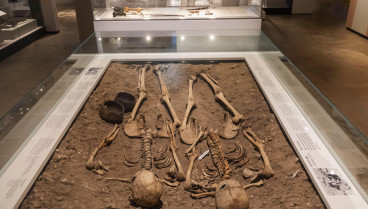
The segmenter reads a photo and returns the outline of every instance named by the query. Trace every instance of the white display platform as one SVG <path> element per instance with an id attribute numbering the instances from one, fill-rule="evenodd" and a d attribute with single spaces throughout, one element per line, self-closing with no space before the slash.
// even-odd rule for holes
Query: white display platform
<path id="1" fill-rule="evenodd" d="M 0 50 L 1 50 L 16 42 L 29 35 L 30 34 L 31 34 L 37 31 L 42 29 L 42 27 L 40 26 L 32 30 L 27 33 L 26 33 L 21 36 L 16 38 L 17 39 L 9 40 L 4 40 L 2 44 L 0 40 Z M 2 31 L 0 31 L 0 36 L 2 36 Z M 1 37 L 0 39 L 2 39 Z"/>
<path id="2" fill-rule="evenodd" d="M 111 61 L 150 61 L 205 60 L 245 60 L 281 124 L 291 143 L 327 207 L 340 209 L 368 208 L 367 203 L 345 173 L 310 123 L 279 81 L 265 61 L 261 53 L 255 52 L 223 53 L 198 53 L 192 52 L 190 53 L 163 53 L 115 54 L 85 55 L 73 55 L 69 58 L 81 61 L 85 59 L 91 60 L 89 65 L 84 69 L 79 77 L 54 108 L 50 112 L 30 138 L 28 142 L 15 158 L 0 178 L 0 204 L 2 208 L 17 208 L 38 176 L 81 108 L 105 72 Z M 334 190 L 333 186 L 326 185 L 323 179 L 331 176 L 338 177 L 342 181 L 340 192 Z"/>
<path id="3" fill-rule="evenodd" d="M 14 40 L 24 35 L 37 28 L 38 27 L 36 19 L 27 19 L 24 21 L 20 22 L 14 27 L 9 28 L 5 28 L 1 29 L 1 35 L 4 40 Z"/>

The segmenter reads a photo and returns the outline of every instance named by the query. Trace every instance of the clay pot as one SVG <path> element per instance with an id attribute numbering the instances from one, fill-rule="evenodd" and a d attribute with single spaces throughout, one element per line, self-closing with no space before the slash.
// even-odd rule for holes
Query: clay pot
<path id="1" fill-rule="evenodd" d="M 137 173 L 132 183 L 132 195 L 131 200 L 138 205 L 143 207 L 147 207 L 149 208 L 154 206 L 158 204 L 162 195 L 163 191 L 163 184 L 159 178 L 152 172 L 148 170 L 142 170 L 138 172 Z"/>
<path id="2" fill-rule="evenodd" d="M 249 207 L 249 202 L 248 197 L 246 192 L 243 188 L 238 181 L 230 179 L 220 182 L 216 189 L 216 195 L 215 193 L 216 203 L 216 208 L 219 209 L 248 209 Z"/>
<path id="3" fill-rule="evenodd" d="M 101 117 L 101 118 L 110 123 L 121 123 L 123 120 L 124 107 L 119 103 L 115 101 L 111 100 L 107 100 L 109 101 L 105 101 L 103 105 L 100 106 L 100 110 L 99 113 Z"/>
<path id="4" fill-rule="evenodd" d="M 114 100 L 117 102 L 118 102 L 124 106 L 124 112 L 130 112 L 132 111 L 134 107 L 136 102 L 136 98 L 133 95 L 126 92 L 119 92 L 116 96 Z"/>

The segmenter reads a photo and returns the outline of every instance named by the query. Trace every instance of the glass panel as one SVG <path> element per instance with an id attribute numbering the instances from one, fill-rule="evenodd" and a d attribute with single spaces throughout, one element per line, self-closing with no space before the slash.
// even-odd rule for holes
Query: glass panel
<path id="1" fill-rule="evenodd" d="M 32 91 L 26 96 L 0 120 L 0 176 L 17 154 L 27 142 L 37 128 L 41 121 L 43 121 L 49 113 L 59 101 L 67 91 L 87 65 L 90 62 L 80 63 L 76 63 L 76 60 L 71 59 L 67 59 L 60 65 L 44 80 Z M 86 60 L 91 60 L 86 57 Z"/>
<path id="2" fill-rule="evenodd" d="M 79 54 L 98 53 L 152 53 L 165 52 L 169 53 L 182 52 L 230 52 L 261 51 L 275 51 L 277 49 L 265 35 L 258 30 L 213 30 L 211 31 L 147 31 L 111 32 L 99 32 L 99 37 L 92 36 L 75 52 Z"/>
<path id="3" fill-rule="evenodd" d="M 365 198 L 367 198 L 368 188 L 368 139 L 357 129 L 354 126 L 303 74 L 279 51 L 277 52 L 262 52 L 261 56 L 284 87 L 295 104 L 296 104 L 322 140 L 326 146 L 334 156 L 339 164 L 357 187 L 360 191 Z"/>
<path id="4" fill-rule="evenodd" d="M 92 59 L 96 54 L 113 53 L 169 53 L 192 52 L 258 52 L 312 126 L 357 187 L 362 186 L 360 192 L 366 197 L 365 191 L 368 191 L 368 141 L 333 105 L 277 48 L 260 30 L 214 30 L 212 31 L 177 31 L 101 32 L 93 35 L 80 46 L 74 53 L 76 55 L 81 54 L 85 57 Z M 0 148 L 5 150 L 0 150 L 0 163 L 2 167 L 32 133 L 47 114 L 64 94 L 78 76 L 78 72 L 87 66 L 89 62 L 76 66 L 73 60 L 67 60 L 21 102 L 5 117 L 0 121 Z M 9 147 L 13 147 L 11 151 Z"/>
<path id="5" fill-rule="evenodd" d="M 152 0 L 148 1 L 144 0 L 93 0 L 92 4 L 94 8 L 94 16 L 95 20 L 128 20 L 151 19 L 202 19 L 225 18 L 261 18 L 262 0 Z"/>

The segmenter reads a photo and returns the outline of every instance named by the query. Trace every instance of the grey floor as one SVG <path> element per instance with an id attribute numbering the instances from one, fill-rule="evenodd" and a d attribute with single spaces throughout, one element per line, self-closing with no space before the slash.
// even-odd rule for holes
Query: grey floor
<path id="1" fill-rule="evenodd" d="M 262 26 L 262 30 L 293 63 L 308 77 L 329 100 L 366 136 L 368 136 L 368 40 L 345 29 L 345 23 L 349 5 L 346 1 L 326 0 L 316 1 L 316 9 L 313 15 L 268 15 Z"/>
<path id="2" fill-rule="evenodd" d="M 261 28 L 268 36 L 281 50 L 341 111 L 352 123 L 368 137 L 368 40 L 361 37 L 345 29 L 345 24 L 348 8 L 348 2 L 333 0 L 318 0 L 314 14 L 310 15 L 268 15 Z M 66 58 L 70 55 L 79 44 L 76 20 L 74 10 L 59 11 L 60 29 L 60 34 L 47 35 L 18 52 L 14 55 L 0 62 L 0 118 L 22 98 L 30 91 Z"/>

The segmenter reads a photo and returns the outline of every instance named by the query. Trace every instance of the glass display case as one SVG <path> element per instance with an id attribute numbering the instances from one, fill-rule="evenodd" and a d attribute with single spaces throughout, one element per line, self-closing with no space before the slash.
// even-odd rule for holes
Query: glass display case
<path id="1" fill-rule="evenodd" d="M 10 41 L 15 40 L 38 28 L 37 20 L 32 18 L 31 12 L 29 4 L 27 0 L 21 0 L 8 2 L 8 0 L 1 0 L 0 3 L 0 39 L 4 40 L 8 40 Z"/>
<path id="2" fill-rule="evenodd" d="M 142 0 L 92 0 L 94 11 L 94 20 L 135 20 L 142 19 L 140 20 L 155 19 L 196 19 L 233 18 L 260 18 L 261 16 L 262 0 L 166 0 L 148 0 L 150 1 Z"/>
<path id="3" fill-rule="evenodd" d="M 98 115 L 98 107 L 85 105 L 87 100 L 94 102 L 102 102 L 94 94 L 108 95 L 97 87 L 104 84 L 101 80 L 105 74 L 112 73 L 111 78 L 117 78 L 115 63 L 124 65 L 126 70 L 135 72 L 134 64 L 140 65 L 162 63 L 170 65 L 197 63 L 206 65 L 231 62 L 230 67 L 217 72 L 225 74 L 242 65 L 248 67 L 250 78 L 255 80 L 257 85 L 241 91 L 235 91 L 241 95 L 237 97 L 226 95 L 231 102 L 240 101 L 244 107 L 252 101 L 241 96 L 252 95 L 257 91 L 261 91 L 264 98 L 255 100 L 257 104 L 267 100 L 266 108 L 273 108 L 266 112 L 275 114 L 259 126 L 258 134 L 267 129 L 271 134 L 265 138 L 266 147 L 278 145 L 273 137 L 274 127 L 270 127 L 269 122 L 276 118 L 281 129 L 278 139 L 285 137 L 285 146 L 292 147 L 292 151 L 275 159 L 270 158 L 276 175 L 268 181 L 272 187 L 265 185 L 259 189 L 269 190 L 273 195 L 284 192 L 292 196 L 296 195 L 307 196 L 310 192 L 317 191 L 327 208 L 368 208 L 367 199 L 368 183 L 368 139 L 359 132 L 277 48 L 260 30 L 212 30 L 200 31 L 180 30 L 164 31 L 146 31 L 100 32 L 97 37 L 95 33 L 86 41 L 46 79 L 42 82 L 0 121 L 0 185 L 7 185 L 0 188 L 0 204 L 6 208 L 16 207 L 23 203 L 23 207 L 27 207 L 38 198 L 48 204 L 58 201 L 47 195 L 53 188 L 60 189 L 59 184 L 65 186 L 68 192 L 76 191 L 78 205 L 99 200 L 100 196 L 111 195 L 115 188 L 103 180 L 105 174 L 95 178 L 85 167 L 85 162 L 91 150 L 78 144 L 88 144 L 86 139 L 75 135 L 65 137 L 78 128 L 90 142 L 97 143 L 99 139 L 94 136 L 86 137 L 94 134 L 107 135 L 95 131 L 101 126 L 108 127 Z M 168 78 L 168 85 L 174 86 L 169 91 L 183 94 L 177 87 L 177 78 L 186 73 L 178 68 Z M 270 195 L 267 199 L 270 205 L 280 204 L 281 208 L 292 207 L 286 203 L 292 199 L 285 195 L 282 202 Z M 295 185 L 297 181 L 311 183 L 309 189 L 297 191 L 285 189 L 291 185 Z M 85 119 L 92 112 L 96 121 L 88 121 L 82 126 L 70 127 Z M 285 165 L 289 160 L 292 165 L 303 164 L 294 170 L 285 173 Z M 265 115 L 261 114 L 246 120 L 252 126 Z M 63 198 L 62 191 L 55 191 L 62 200 L 65 207 L 70 206 L 67 197 Z M 127 149 L 125 143 L 135 142 L 131 138 L 116 143 Z M 77 166 L 67 171 L 63 166 L 73 161 Z M 40 189 L 36 186 L 32 187 L 36 179 L 48 189 Z M 105 155 L 115 159 L 121 164 L 121 155 Z M 125 85 L 123 80 L 128 75 L 118 78 L 120 87 Z M 81 195 L 105 190 L 92 197 Z M 115 88 L 116 82 L 108 81 L 109 89 Z M 35 198 L 31 201 L 23 201 L 27 194 Z M 128 168 L 122 169 L 111 169 L 112 173 L 118 171 L 125 172 Z M 251 202 L 258 198 L 251 190 Z M 110 203 L 116 201 L 109 196 L 104 200 Z M 234 81 L 234 88 L 238 88 L 234 77 L 226 78 Z M 279 151 L 267 148 L 268 154 Z M 59 173 L 50 173 L 54 169 L 62 169 Z M 264 196 L 259 198 L 262 204 L 266 203 Z M 155 97 L 150 85 L 151 100 Z M 246 73 L 239 73 L 239 78 L 243 79 Z M 276 192 L 274 186 L 280 186 L 280 191 Z M 244 114 L 251 114 L 252 110 L 248 109 Z M 136 92 L 136 81 L 132 86 Z M 157 108 L 145 112 L 156 112 Z M 151 81 L 155 79 L 150 71 Z M 114 10 L 103 8 L 105 12 Z M 255 105 L 254 109 L 264 109 Z M 94 183 L 86 183 L 89 178 Z M 86 175 L 77 179 L 77 175 Z M 91 143 L 91 148 L 98 145 Z M 305 176 L 298 178 L 302 172 Z M 43 171 L 42 177 L 37 176 Z M 305 201 L 297 204 L 307 204 Z M 230 143 L 227 139 L 223 143 Z M 115 151 L 121 152 L 122 148 Z"/>

